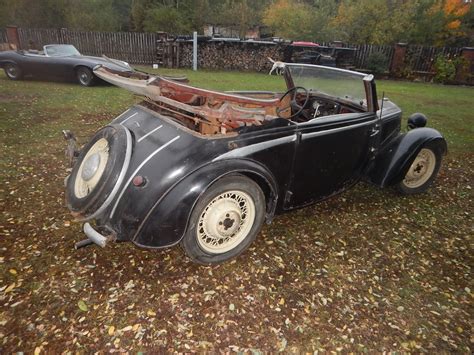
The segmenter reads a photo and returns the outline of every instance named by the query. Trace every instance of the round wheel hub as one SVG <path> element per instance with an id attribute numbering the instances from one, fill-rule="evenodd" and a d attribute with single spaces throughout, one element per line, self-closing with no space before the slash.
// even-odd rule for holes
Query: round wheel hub
<path id="1" fill-rule="evenodd" d="M 85 181 L 88 181 L 94 176 L 98 169 L 100 164 L 100 154 L 98 153 L 94 153 L 85 161 L 81 176 Z"/>
<path id="2" fill-rule="evenodd" d="M 79 75 L 79 80 L 80 78 L 81 83 L 85 85 L 86 84 L 89 82 L 89 76 L 85 71 L 81 71 Z"/>
<path id="3" fill-rule="evenodd" d="M 229 213 L 226 213 L 224 217 L 219 221 L 218 226 L 218 232 L 220 235 L 224 235 L 229 236 L 235 233 L 239 227 L 241 219 L 239 212 L 235 211 L 229 211 Z"/>
<path id="4" fill-rule="evenodd" d="M 16 67 L 12 66 L 9 66 L 7 69 L 8 74 L 12 77 L 16 77 L 17 73 Z"/>

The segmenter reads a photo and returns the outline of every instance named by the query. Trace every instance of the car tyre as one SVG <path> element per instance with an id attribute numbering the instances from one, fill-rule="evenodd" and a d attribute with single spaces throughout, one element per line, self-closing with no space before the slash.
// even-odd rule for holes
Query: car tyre
<path id="1" fill-rule="evenodd" d="M 81 151 L 77 160 L 66 183 L 66 202 L 69 209 L 84 216 L 88 216 L 97 210 L 109 196 L 118 179 L 119 171 L 126 160 L 127 140 L 127 135 L 124 129 L 118 129 L 112 126 L 107 126 L 96 133 L 89 143 L 87 143 Z"/>
<path id="2" fill-rule="evenodd" d="M 187 230 L 181 244 L 187 255 L 194 261 L 201 264 L 217 264 L 237 256 L 247 249 L 254 240 L 261 229 L 265 216 L 265 197 L 260 187 L 252 180 L 241 175 L 232 175 L 220 179 L 209 187 L 199 199 L 193 210 L 189 221 Z"/>
<path id="3" fill-rule="evenodd" d="M 11 63 L 7 63 L 4 67 L 4 69 L 5 73 L 10 80 L 19 80 L 22 78 L 23 74 L 21 69 L 17 64 Z"/>
<path id="4" fill-rule="evenodd" d="M 83 86 L 89 87 L 95 85 L 96 81 L 96 78 L 92 71 L 88 68 L 84 67 L 79 67 L 76 71 L 76 76 L 79 83 Z"/>
<path id="5" fill-rule="evenodd" d="M 398 192 L 404 195 L 410 195 L 424 192 L 431 186 L 437 175 L 441 166 L 442 158 L 442 149 L 433 143 L 429 143 L 424 145 L 413 161 L 403 179 L 396 186 Z"/>

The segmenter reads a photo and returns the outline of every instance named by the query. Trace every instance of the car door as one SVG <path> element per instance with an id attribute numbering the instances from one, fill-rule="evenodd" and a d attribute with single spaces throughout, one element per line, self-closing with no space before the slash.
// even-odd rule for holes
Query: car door
<path id="1" fill-rule="evenodd" d="M 310 204 L 343 190 L 348 186 L 357 181 L 361 173 L 371 156 L 371 151 L 374 146 L 374 137 L 378 132 L 376 128 L 377 118 L 374 112 L 365 112 L 363 113 L 352 113 L 335 115 L 314 119 L 308 122 L 300 124 L 297 131 L 297 144 L 290 186 L 285 198 L 285 209 L 289 209 Z"/>

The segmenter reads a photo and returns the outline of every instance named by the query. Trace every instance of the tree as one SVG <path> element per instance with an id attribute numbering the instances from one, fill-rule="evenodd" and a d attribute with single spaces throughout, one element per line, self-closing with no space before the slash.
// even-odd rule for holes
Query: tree
<path id="1" fill-rule="evenodd" d="M 80 30 L 97 31 L 115 31 L 121 28 L 122 25 L 119 11 L 115 6 L 116 0 L 101 0 L 100 2 L 96 0 L 82 0 L 80 1 L 70 1 L 66 11 L 66 21 L 67 27 Z"/>
<path id="2" fill-rule="evenodd" d="M 296 40 L 313 40 L 313 20 L 311 14 L 312 7 L 302 2 L 297 2 L 293 0 L 279 0 L 265 11 L 263 19 L 264 24 L 272 28 L 277 36 L 283 37 Z"/>
<path id="3" fill-rule="evenodd" d="M 163 31 L 175 34 L 180 34 L 189 33 L 191 30 L 188 23 L 187 23 L 186 19 L 180 11 L 174 7 L 166 6 L 157 6 L 149 9 L 145 15 L 145 18 L 143 22 L 143 29 L 148 32 Z"/>
<path id="4" fill-rule="evenodd" d="M 438 44 L 444 44 L 453 45 L 460 44 L 465 38 L 467 34 L 465 31 L 466 27 L 463 23 L 470 11 L 471 4 L 461 0 L 446 0 L 442 9 L 445 16 L 445 22 L 440 32 L 440 35 L 437 39 Z"/>
<path id="5" fill-rule="evenodd" d="M 331 27 L 336 35 L 343 40 L 351 43 L 366 44 L 388 44 L 404 40 L 408 40 L 407 33 L 411 27 L 411 15 L 415 1 L 391 0 L 393 1 L 381 0 L 347 0 L 340 3 L 335 17 L 331 22 Z"/>
<path id="6" fill-rule="evenodd" d="M 67 0 L 39 0 L 35 1 L 21 0 L 3 0 L 1 4 L 0 18 L 2 21 L 1 26 L 12 25 L 37 28 L 52 28 L 64 27 L 66 24 L 65 17 L 67 6 Z"/>
<path id="7" fill-rule="evenodd" d="M 152 0 L 132 0 L 130 18 L 131 16 L 131 26 L 132 30 L 142 32 L 144 29 L 144 21 L 146 16 L 147 10 L 152 4 Z"/>
<path id="8" fill-rule="evenodd" d="M 244 37 L 248 29 L 257 25 L 261 24 L 262 19 L 261 17 L 263 10 L 270 2 L 269 0 L 254 1 L 248 0 L 226 0 L 220 3 L 215 2 L 211 11 L 211 16 L 209 16 L 209 23 L 217 25 L 236 26 L 239 30 L 240 37 Z"/>

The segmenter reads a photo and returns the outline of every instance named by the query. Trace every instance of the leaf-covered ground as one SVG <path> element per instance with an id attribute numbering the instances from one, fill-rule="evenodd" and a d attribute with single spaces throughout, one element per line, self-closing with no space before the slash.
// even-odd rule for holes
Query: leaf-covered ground
<path id="1" fill-rule="evenodd" d="M 64 202 L 63 179 L 67 175 L 61 129 L 71 129 L 78 133 L 83 144 L 94 131 L 137 100 L 126 92 L 110 86 L 83 88 L 73 84 L 35 81 L 10 82 L 0 74 L 1 179 L 0 192 L 0 348 L 2 352 L 119 351 L 199 351 L 212 350 L 235 351 L 356 351 L 473 352 L 472 323 L 474 290 L 471 268 L 473 264 L 473 121 L 473 89 L 421 84 L 386 82 L 379 83 L 389 97 L 408 111 L 424 110 L 432 116 L 431 124 L 447 134 L 450 150 L 435 185 L 427 194 L 402 198 L 390 190 L 382 190 L 363 184 L 326 202 L 277 217 L 271 225 L 266 226 L 250 249 L 237 259 L 219 266 L 205 267 L 192 264 L 177 247 L 161 251 L 141 250 L 129 244 L 115 244 L 103 249 L 94 246 L 75 251 L 72 245 L 83 238 L 80 224 L 73 222 Z M 265 88 L 266 79 L 275 87 L 279 84 L 263 75 L 204 72 L 190 75 L 196 84 L 223 89 Z"/>

